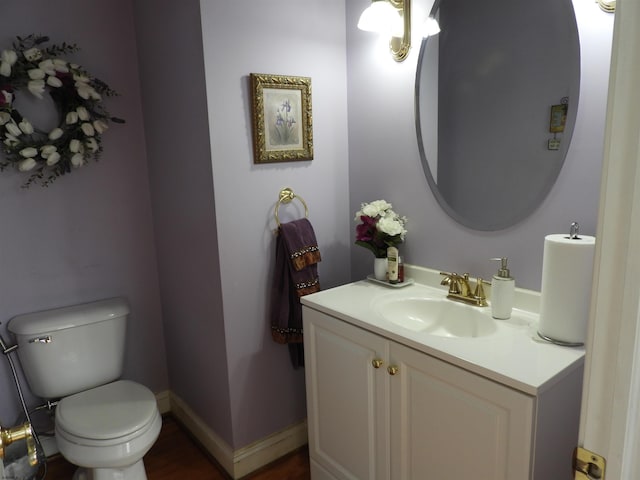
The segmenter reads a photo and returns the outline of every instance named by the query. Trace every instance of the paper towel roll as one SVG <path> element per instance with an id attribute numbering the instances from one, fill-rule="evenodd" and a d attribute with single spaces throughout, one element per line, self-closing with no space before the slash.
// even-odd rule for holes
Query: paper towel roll
<path id="1" fill-rule="evenodd" d="M 584 343 L 586 339 L 590 304 L 595 245 L 595 237 L 589 236 L 581 236 L 575 240 L 564 233 L 545 236 L 542 276 L 539 333 L 544 337 L 564 343 Z"/>

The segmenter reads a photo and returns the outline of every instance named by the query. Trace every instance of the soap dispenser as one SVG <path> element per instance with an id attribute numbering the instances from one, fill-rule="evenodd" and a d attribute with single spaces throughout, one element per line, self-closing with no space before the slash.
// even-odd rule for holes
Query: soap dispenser
<path id="1" fill-rule="evenodd" d="M 492 317 L 496 319 L 510 319 L 513 305 L 515 286 L 515 280 L 510 276 L 510 272 L 507 266 L 507 257 L 501 258 L 493 258 L 492 260 L 501 261 L 501 266 L 497 273 L 492 277 L 491 288 L 491 301 Z"/>

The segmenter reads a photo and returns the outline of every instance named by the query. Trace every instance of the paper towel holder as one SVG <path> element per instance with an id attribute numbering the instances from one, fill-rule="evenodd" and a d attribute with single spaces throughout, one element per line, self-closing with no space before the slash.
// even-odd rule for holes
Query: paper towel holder
<path id="1" fill-rule="evenodd" d="M 569 342 L 555 339 L 543 334 L 539 331 L 537 331 L 538 336 L 542 339 L 550 343 L 555 344 L 560 346 L 571 347 L 579 347 L 584 346 L 584 342 Z M 579 235 L 579 226 L 578 222 L 572 222 L 570 226 L 570 230 L 569 234 L 566 238 L 572 240 L 581 240 L 581 237 Z"/>
<path id="2" fill-rule="evenodd" d="M 566 238 L 571 239 L 580 240 L 579 233 L 579 224 L 576 222 L 572 222 L 570 226 L 570 230 L 568 238 L 567 236 Z"/>

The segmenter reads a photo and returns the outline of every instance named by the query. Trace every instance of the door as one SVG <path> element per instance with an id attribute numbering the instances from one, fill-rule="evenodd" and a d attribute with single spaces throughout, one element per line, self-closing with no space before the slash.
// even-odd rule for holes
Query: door
<path id="1" fill-rule="evenodd" d="M 640 78 L 640 0 L 618 0 L 615 20 L 604 157 L 591 313 L 587 352 L 579 444 L 605 457 L 607 461 L 605 479 L 610 480 L 634 480 L 640 478 L 640 209 Z"/>
<path id="2" fill-rule="evenodd" d="M 526 395 L 404 346 L 391 342 L 390 357 L 397 371 L 390 380 L 391 404 L 391 476 L 394 480 L 453 479 L 479 479 L 508 480 L 529 478 L 534 408 L 534 398 Z"/>
<path id="3" fill-rule="evenodd" d="M 304 307 L 304 343 L 306 363 L 305 370 L 307 389 L 307 406 L 310 454 L 312 462 L 317 461 L 323 468 L 337 479 L 362 480 L 388 480 L 389 437 L 388 430 L 388 378 L 386 360 L 388 356 L 388 342 L 381 337 L 311 309 Z M 315 469 L 314 479 L 328 477 L 319 469 Z"/>

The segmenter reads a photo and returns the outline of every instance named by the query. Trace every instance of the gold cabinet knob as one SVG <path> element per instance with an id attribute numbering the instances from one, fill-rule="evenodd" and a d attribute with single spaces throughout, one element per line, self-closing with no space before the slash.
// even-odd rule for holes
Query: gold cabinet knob
<path id="1" fill-rule="evenodd" d="M 373 359 L 372 362 L 373 367 L 377 369 L 383 366 L 383 360 L 376 358 L 377 359 Z"/>
<path id="2" fill-rule="evenodd" d="M 388 367 L 387 366 L 387 370 L 390 375 L 395 375 L 399 372 L 399 368 L 397 366 L 393 365 Z"/>

